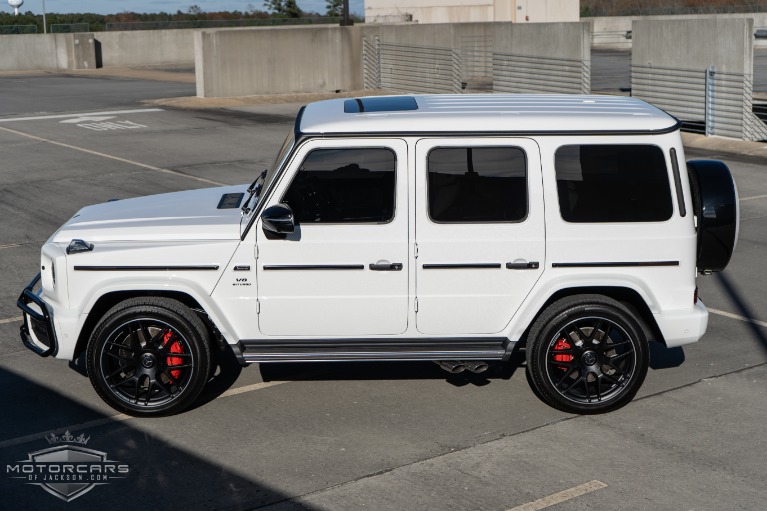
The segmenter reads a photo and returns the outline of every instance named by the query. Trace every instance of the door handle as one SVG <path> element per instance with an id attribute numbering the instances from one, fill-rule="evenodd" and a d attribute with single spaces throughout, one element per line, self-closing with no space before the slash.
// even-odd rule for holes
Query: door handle
<path id="1" fill-rule="evenodd" d="M 375 263 L 369 263 L 369 269 L 373 271 L 401 271 L 403 267 L 403 263 L 392 263 L 382 260 Z"/>
<path id="2" fill-rule="evenodd" d="M 531 262 L 523 261 L 516 261 L 514 262 L 506 262 L 506 268 L 509 269 L 519 270 L 532 269 L 539 269 L 539 262 L 535 261 Z"/>

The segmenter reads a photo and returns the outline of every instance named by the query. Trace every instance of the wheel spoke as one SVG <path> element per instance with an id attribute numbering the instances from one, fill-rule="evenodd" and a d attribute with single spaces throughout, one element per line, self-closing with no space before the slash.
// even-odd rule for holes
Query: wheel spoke
<path id="1" fill-rule="evenodd" d="M 119 387 L 127 383 L 131 383 L 133 379 L 139 379 L 134 375 L 125 378 L 125 379 L 118 383 L 112 384 L 108 386 L 113 389 L 117 387 Z"/>
<path id="2" fill-rule="evenodd" d="M 620 369 L 612 364 L 608 361 L 606 361 L 605 364 L 606 365 L 618 373 L 620 376 L 627 377 L 627 376 L 626 372 Z"/>
<path id="3" fill-rule="evenodd" d="M 193 367 L 193 365 L 191 364 L 182 364 L 180 365 L 169 365 L 168 364 L 167 369 L 172 370 L 170 369 L 175 370 Z"/>
<path id="4" fill-rule="evenodd" d="M 608 358 L 609 362 L 613 362 L 621 359 L 627 356 L 628 355 L 632 355 L 634 351 L 627 351 L 623 353 L 609 357 Z"/>
<path id="5" fill-rule="evenodd" d="M 611 381 L 614 385 L 621 386 L 624 384 L 625 380 L 624 381 L 618 380 L 614 378 L 610 375 L 606 373 L 602 373 L 602 377 L 606 379 Z"/>
<path id="6" fill-rule="evenodd" d="M 114 342 L 107 342 L 106 345 L 108 346 L 112 346 L 122 350 L 128 351 L 132 353 L 136 351 L 131 347 L 127 346 L 126 345 Z"/>
<path id="7" fill-rule="evenodd" d="M 106 353 L 107 356 L 110 356 L 119 360 L 127 362 L 132 362 L 134 358 L 130 357 L 124 357 L 119 355 L 119 354 L 108 351 Z"/>
<path id="8" fill-rule="evenodd" d="M 105 379 L 109 380 L 116 376 L 122 372 L 126 372 L 131 369 L 133 369 L 133 366 L 132 366 L 124 365 L 126 366 L 121 366 L 114 371 L 108 375 L 105 376 Z"/>
<path id="9" fill-rule="evenodd" d="M 571 390 L 579 383 L 584 379 L 583 375 L 581 373 L 581 376 L 575 380 L 572 384 L 562 391 L 563 394 L 567 394 Z"/>
<path id="10" fill-rule="evenodd" d="M 130 343 L 131 347 L 137 350 L 141 348 L 140 340 L 139 340 L 137 331 L 133 324 L 129 324 L 128 327 L 130 340 L 131 344 Z"/>
<path id="11" fill-rule="evenodd" d="M 628 341 L 624 341 L 617 343 L 610 344 L 606 347 L 610 348 L 614 348 L 626 345 L 632 345 L 632 341 L 630 340 L 626 340 Z M 632 350 L 633 352 L 633 347 Z"/>
<path id="12" fill-rule="evenodd" d="M 591 396 L 589 388 L 588 379 L 588 372 L 582 379 L 584 385 L 586 397 L 587 402 L 591 402 Z"/>
<path id="13" fill-rule="evenodd" d="M 574 371 L 577 367 L 574 363 L 565 373 L 559 381 L 557 382 L 556 387 L 558 388 Z M 565 392 L 567 392 L 568 388 Z"/>
<path id="14" fill-rule="evenodd" d="M 588 338 L 587 341 L 593 344 L 594 340 L 595 342 L 596 334 L 600 329 L 603 323 L 603 321 L 601 320 L 597 320 Z"/>
<path id="15" fill-rule="evenodd" d="M 595 373 L 593 373 L 595 377 L 595 381 L 596 395 L 597 402 L 601 402 L 602 398 L 601 389 L 601 378 Z"/>
<path id="16" fill-rule="evenodd" d="M 144 405 L 147 406 L 149 405 L 149 401 L 151 397 L 151 394 L 152 388 L 154 384 L 153 380 L 150 378 L 149 380 L 148 387 L 146 391 L 145 399 L 144 400 Z"/>

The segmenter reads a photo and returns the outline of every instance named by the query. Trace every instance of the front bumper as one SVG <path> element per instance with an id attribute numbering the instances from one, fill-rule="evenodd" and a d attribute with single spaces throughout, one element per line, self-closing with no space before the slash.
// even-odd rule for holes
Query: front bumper
<path id="1" fill-rule="evenodd" d="M 41 356 L 46 357 L 52 354 L 55 355 L 58 350 L 57 338 L 51 315 L 46 304 L 35 290 L 42 276 L 39 272 L 28 286 L 24 288 L 17 302 L 17 306 L 23 311 L 23 322 L 20 328 L 21 340 L 26 347 Z"/>

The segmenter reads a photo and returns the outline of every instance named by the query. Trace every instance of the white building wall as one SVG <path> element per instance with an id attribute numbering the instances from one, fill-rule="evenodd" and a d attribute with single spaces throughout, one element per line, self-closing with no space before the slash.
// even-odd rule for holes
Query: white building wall
<path id="1" fill-rule="evenodd" d="M 579 0 L 365 0 L 365 23 L 387 23 L 408 21 L 424 23 L 491 22 L 557 22 L 580 21 Z"/>

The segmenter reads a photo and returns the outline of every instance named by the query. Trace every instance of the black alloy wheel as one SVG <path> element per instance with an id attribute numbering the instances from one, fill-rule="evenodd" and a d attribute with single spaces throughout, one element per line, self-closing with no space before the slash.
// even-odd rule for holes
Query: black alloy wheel
<path id="1" fill-rule="evenodd" d="M 189 309 L 177 301 L 163 298 L 140 298 L 123 301 L 107 313 L 95 329 L 88 347 L 87 356 L 89 377 L 98 394 L 113 408 L 134 415 L 145 416 L 174 414 L 189 406 L 200 393 L 205 385 L 210 365 L 210 355 L 206 329 L 198 317 Z"/>
<path id="2" fill-rule="evenodd" d="M 532 381 L 539 393 L 549 404 L 563 411 L 582 414 L 604 413 L 622 407 L 634 397 L 645 378 L 649 363 L 647 340 L 643 330 L 629 310 L 618 302 L 602 296 L 591 295 L 566 298 L 550 306 L 538 319 L 531 330 L 532 345 L 527 349 L 528 369 Z"/>

